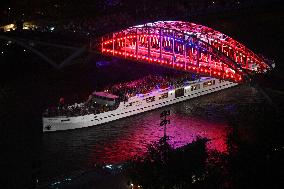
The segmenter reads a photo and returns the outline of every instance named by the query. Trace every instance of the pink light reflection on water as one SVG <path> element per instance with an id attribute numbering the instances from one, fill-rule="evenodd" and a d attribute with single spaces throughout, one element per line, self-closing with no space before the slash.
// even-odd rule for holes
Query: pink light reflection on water
<path id="1" fill-rule="evenodd" d="M 100 147 L 98 146 L 94 149 L 92 157 L 92 161 L 97 162 L 117 163 L 125 161 L 130 159 L 137 155 L 142 156 L 146 151 L 147 145 L 155 141 L 159 140 L 159 138 L 163 136 L 163 127 L 159 127 L 159 113 L 155 112 L 151 112 L 145 119 L 137 121 L 128 124 L 133 124 L 133 127 L 130 132 L 125 133 L 124 135 L 118 137 L 111 140 Z M 226 143 L 226 138 L 228 127 L 226 123 L 215 123 L 200 119 L 201 118 L 194 118 L 187 116 L 177 114 L 171 115 L 171 124 L 167 128 L 167 134 L 170 138 L 170 143 L 176 148 L 183 146 L 195 140 L 197 136 L 204 137 L 212 140 L 208 142 L 207 147 L 209 149 L 215 149 L 221 152 L 226 152 L 227 148 Z"/>

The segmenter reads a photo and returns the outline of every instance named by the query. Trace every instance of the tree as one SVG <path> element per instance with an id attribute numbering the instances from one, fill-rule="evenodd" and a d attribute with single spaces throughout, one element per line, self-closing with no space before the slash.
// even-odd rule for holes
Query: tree
<path id="1" fill-rule="evenodd" d="M 145 157 L 138 157 L 129 163 L 129 171 L 130 177 L 134 183 L 141 185 L 144 188 L 150 188 L 148 189 L 157 188 L 171 189 L 174 188 L 187 188 L 200 185 L 205 175 L 206 163 L 208 155 L 206 149 L 206 145 L 207 139 L 203 138 L 198 138 L 190 144 L 180 148 L 175 149 L 168 143 L 168 139 L 163 137 L 159 141 L 152 144 L 148 146 L 148 150 Z"/>

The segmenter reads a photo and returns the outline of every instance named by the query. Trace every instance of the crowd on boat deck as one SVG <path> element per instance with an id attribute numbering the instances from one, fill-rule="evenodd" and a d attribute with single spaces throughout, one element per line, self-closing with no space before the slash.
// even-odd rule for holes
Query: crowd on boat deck
<path id="1" fill-rule="evenodd" d="M 106 89 L 106 91 L 119 96 L 122 100 L 124 96 L 127 100 L 127 98 L 135 96 L 137 94 L 145 94 L 150 92 L 156 89 L 165 89 L 171 87 L 175 88 L 183 86 L 185 81 L 189 81 L 193 80 L 192 76 L 191 76 L 187 74 L 185 75 L 181 75 L 177 77 L 164 77 L 156 75 L 149 75 L 145 77 L 138 80 L 133 81 L 125 83 L 120 83 L 116 85 L 110 87 Z"/>
<path id="2" fill-rule="evenodd" d="M 59 105 L 60 106 L 47 109 L 43 116 L 49 117 L 58 116 L 76 116 L 90 114 L 92 113 L 97 114 L 104 112 L 113 110 L 117 108 L 119 104 L 119 101 L 125 101 L 129 98 L 134 96 L 137 94 L 145 94 L 150 92 L 156 89 L 160 89 L 175 88 L 183 86 L 185 82 L 194 80 L 192 76 L 187 74 L 183 74 L 185 75 L 180 75 L 172 77 L 164 77 L 156 75 L 149 75 L 140 79 L 133 81 L 124 83 L 120 83 L 107 88 L 106 87 L 104 91 L 118 96 L 119 97 L 114 106 L 108 106 L 96 103 L 93 102 L 94 95 L 90 95 L 87 101 L 83 103 L 71 105 L 66 105 L 63 98 L 60 98 Z"/>

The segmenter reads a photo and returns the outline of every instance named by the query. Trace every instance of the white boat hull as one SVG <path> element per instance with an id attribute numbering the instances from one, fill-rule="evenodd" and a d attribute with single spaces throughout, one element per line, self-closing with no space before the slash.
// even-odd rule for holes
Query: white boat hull
<path id="1" fill-rule="evenodd" d="M 97 125 L 109 122 L 141 113 L 166 106 L 183 101 L 214 92 L 218 91 L 238 85 L 239 84 L 227 81 L 221 81 L 218 79 L 209 78 L 209 79 L 194 83 L 193 83 L 188 86 L 181 87 L 185 89 L 184 95 L 176 98 L 174 90 L 168 90 L 146 95 L 143 97 L 136 96 L 131 98 L 126 102 L 121 102 L 118 108 L 112 111 L 108 111 L 103 113 L 97 114 L 90 114 L 81 116 L 71 117 L 43 117 L 43 132 L 50 132 L 54 131 L 75 129 L 88 127 Z M 215 84 L 210 86 L 203 87 L 203 83 L 211 80 L 211 81 L 215 80 Z M 189 87 L 196 84 L 200 84 L 200 89 L 195 90 L 191 91 Z M 155 97 L 156 100 L 152 102 L 146 102 L 145 99 L 149 97 Z M 158 97 L 168 92 L 168 97 L 163 99 L 158 99 Z M 133 104 L 130 106 L 128 105 Z"/>

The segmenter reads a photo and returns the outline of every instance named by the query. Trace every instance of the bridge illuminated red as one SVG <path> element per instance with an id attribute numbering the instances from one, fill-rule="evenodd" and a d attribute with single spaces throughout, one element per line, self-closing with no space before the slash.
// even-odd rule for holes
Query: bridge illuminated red
<path id="1" fill-rule="evenodd" d="M 270 65 L 264 58 L 257 55 L 240 43 L 228 36 L 210 28 L 192 23 L 179 21 L 160 21 L 156 22 L 127 28 L 123 30 L 106 35 L 102 37 L 101 46 L 101 53 L 108 55 L 122 57 L 126 59 L 136 60 L 138 62 L 146 62 L 165 66 L 180 70 L 187 71 L 199 74 L 236 82 L 242 82 L 248 79 L 253 73 L 265 73 L 270 69 Z"/>

